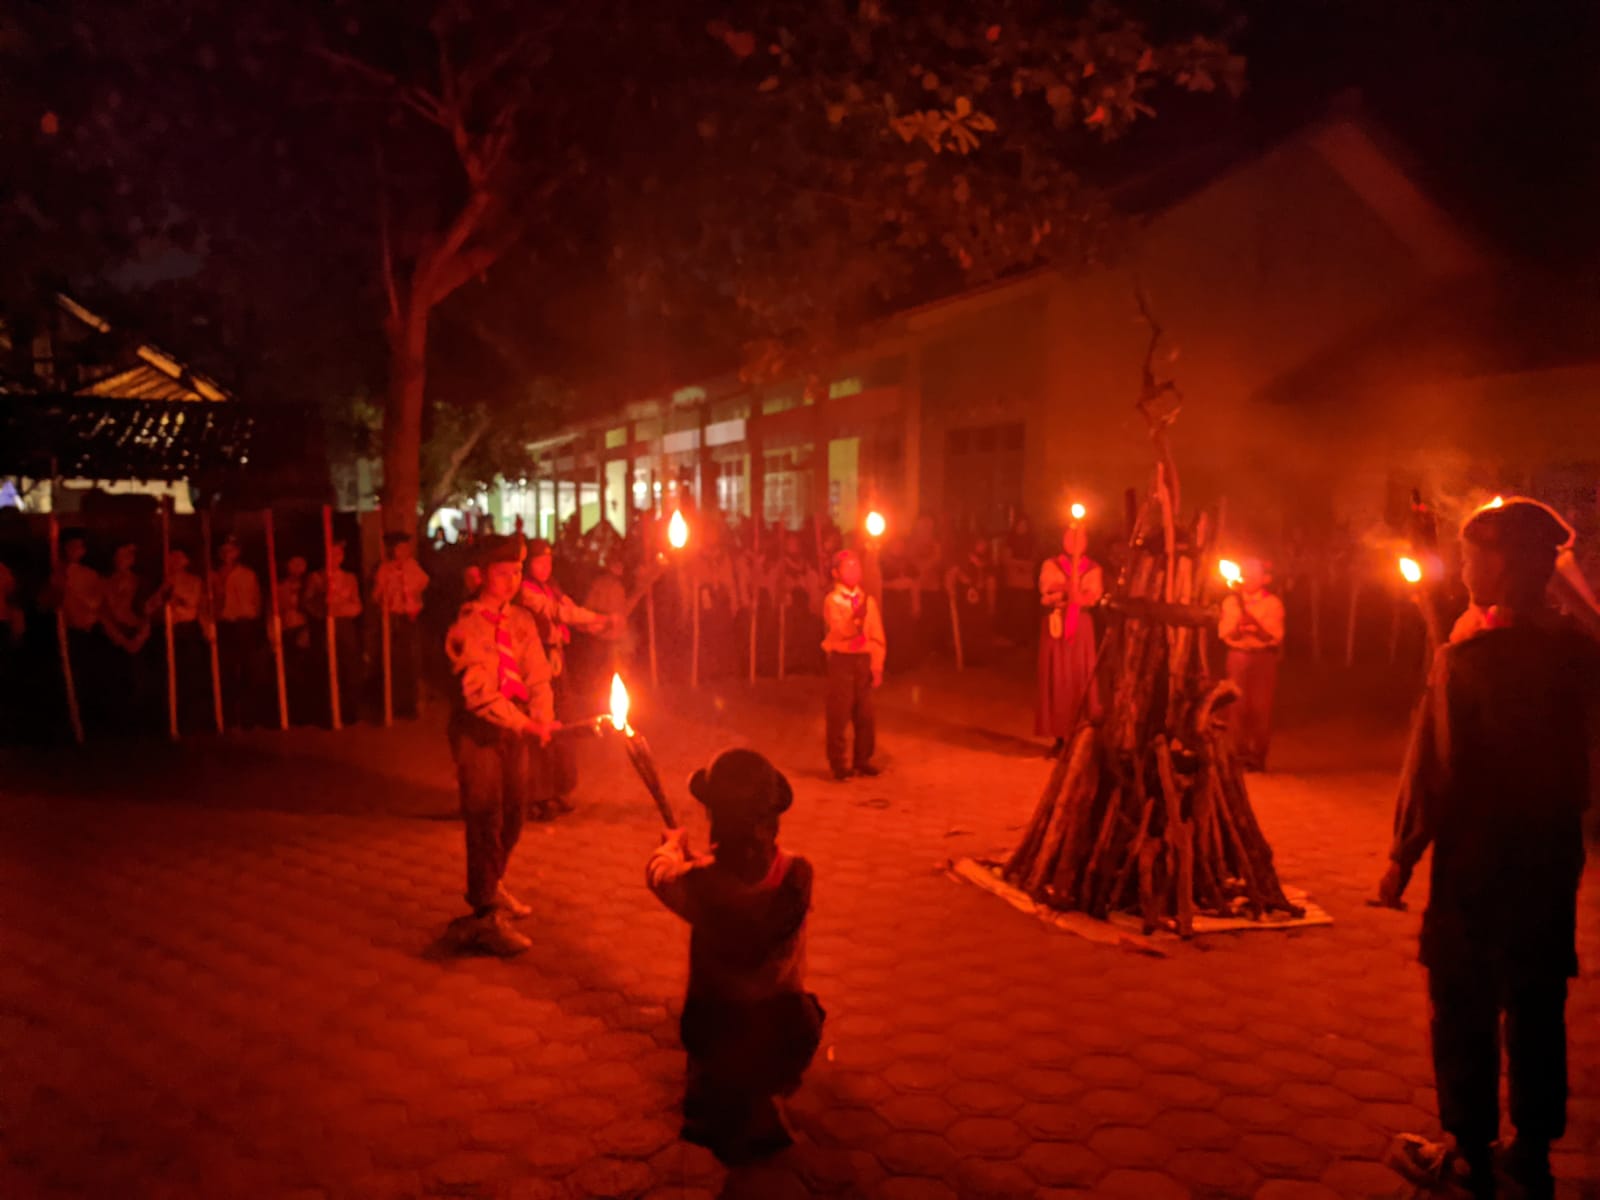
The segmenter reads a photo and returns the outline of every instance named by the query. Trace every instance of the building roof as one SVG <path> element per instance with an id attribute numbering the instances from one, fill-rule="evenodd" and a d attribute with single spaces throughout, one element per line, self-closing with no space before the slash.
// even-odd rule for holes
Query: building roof
<path id="1" fill-rule="evenodd" d="M 223 470 L 246 470 L 259 450 L 259 411 L 243 404 L 177 404 L 165 399 L 134 399 L 67 393 L 9 394 L 0 399 L 0 474 L 104 480 L 183 480 Z"/>

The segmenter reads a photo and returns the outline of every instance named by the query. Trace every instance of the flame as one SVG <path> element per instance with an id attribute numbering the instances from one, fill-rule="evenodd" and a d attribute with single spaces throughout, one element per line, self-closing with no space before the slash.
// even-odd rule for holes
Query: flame
<path id="1" fill-rule="evenodd" d="M 882 537 L 886 531 L 886 520 L 882 514 L 876 511 L 872 511 L 866 517 L 865 526 L 867 533 L 874 538 Z"/>
<path id="2" fill-rule="evenodd" d="M 675 549 L 682 550 L 688 542 L 689 532 L 688 525 L 680 510 L 675 510 L 669 522 L 668 531 L 668 539 L 671 546 Z"/>
<path id="3" fill-rule="evenodd" d="M 1238 586 L 1242 581 L 1242 571 L 1238 563 L 1224 559 L 1219 561 L 1219 573 L 1230 586 Z"/>
<path id="4" fill-rule="evenodd" d="M 1503 507 L 1505 503 L 1503 496 L 1497 495 L 1484 506 L 1487 508 L 1494 509 L 1498 509 Z"/>
<path id="5" fill-rule="evenodd" d="M 625 731 L 628 727 L 628 719 L 630 708 L 630 699 L 626 688 L 619 674 L 613 674 L 610 695 L 610 717 L 615 729 Z"/>
<path id="6" fill-rule="evenodd" d="M 1074 521 L 1082 521 L 1086 517 L 1087 511 L 1086 506 L 1080 502 L 1074 502 L 1070 507 L 1070 512 L 1071 516 Z"/>
<path id="7" fill-rule="evenodd" d="M 1417 561 L 1409 557 L 1401 557 L 1398 564 L 1400 573 L 1407 583 L 1416 584 L 1421 581 L 1423 574 L 1421 566 Z"/>

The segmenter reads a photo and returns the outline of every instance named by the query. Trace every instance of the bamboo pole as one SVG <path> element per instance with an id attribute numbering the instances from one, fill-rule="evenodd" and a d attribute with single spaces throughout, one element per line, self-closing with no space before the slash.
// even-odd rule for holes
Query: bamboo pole
<path id="1" fill-rule="evenodd" d="M 760 591 L 758 587 L 753 587 L 751 593 L 749 631 L 749 682 L 754 685 L 757 679 L 758 629 L 758 622 Z"/>
<path id="2" fill-rule="evenodd" d="M 202 614 L 209 612 L 211 618 L 208 631 L 206 622 L 202 621 L 202 630 L 206 631 L 209 648 L 209 660 L 212 690 L 214 725 L 219 734 L 224 732 L 223 703 L 218 642 L 220 607 L 216 598 L 212 556 L 211 515 L 209 506 L 201 511 L 202 549 L 205 559 L 204 583 L 206 591 L 205 604 L 202 608 Z"/>
<path id="3" fill-rule="evenodd" d="M 162 497 L 160 511 L 160 524 L 162 547 L 163 598 L 163 617 L 167 674 L 167 701 L 169 736 L 172 741 L 179 740 L 178 699 L 174 624 L 171 606 L 171 584 L 170 559 L 171 549 L 169 501 Z"/>
<path id="4" fill-rule="evenodd" d="M 59 592 L 56 598 L 56 626 L 59 657 L 63 676 L 69 720 L 75 743 L 82 745 L 85 739 L 71 658 L 69 633 L 65 614 L 66 578 L 61 564 L 59 518 L 55 508 L 55 489 L 53 489 L 52 506 L 49 519 L 49 545 L 52 574 L 56 579 Z"/>
<path id="5" fill-rule="evenodd" d="M 958 671 L 964 671 L 965 667 L 959 608 L 954 587 L 947 583 L 946 590 L 948 599 L 956 667 Z"/>
<path id="6" fill-rule="evenodd" d="M 1361 586 L 1358 578 L 1353 572 L 1350 583 L 1345 650 L 1345 665 L 1348 669 L 1354 665 L 1358 610 Z"/>
<path id="7" fill-rule="evenodd" d="M 655 581 L 651 580 L 646 593 L 646 620 L 651 682 L 653 687 L 659 687 L 656 610 L 655 601 Z"/>
<path id="8" fill-rule="evenodd" d="M 698 572 L 696 566 L 691 566 L 689 579 L 692 610 L 691 619 L 692 632 L 690 686 L 697 689 L 700 681 L 701 611 L 701 599 Z"/>
<path id="9" fill-rule="evenodd" d="M 336 639 L 336 621 L 332 609 L 332 597 L 334 565 L 332 555 L 333 542 L 332 521 L 332 507 L 325 504 L 322 508 L 322 522 L 324 549 L 324 578 L 325 640 L 328 664 L 331 726 L 336 732 L 342 729 L 341 703 L 338 672 L 338 659 Z"/>
<path id="10" fill-rule="evenodd" d="M 380 589 L 374 587 L 379 608 L 381 665 L 383 693 L 383 727 L 392 727 L 393 715 L 392 620 L 387 597 Z M 404 599 L 404 574 L 401 570 L 399 584 Z M 380 573 L 385 562 L 396 561 L 392 559 L 383 559 L 380 553 Z M 381 507 L 378 511 L 379 526 L 381 530 Z M 604 474 L 604 464 L 601 468 L 602 481 Z M 604 506 L 601 502 L 602 518 Z"/>
<path id="11" fill-rule="evenodd" d="M 269 507 L 262 510 L 266 547 L 270 610 L 268 620 L 268 628 L 274 659 L 280 728 L 286 731 L 289 727 L 289 719 L 282 623 L 279 607 L 278 581 L 274 523 L 272 511 Z"/>

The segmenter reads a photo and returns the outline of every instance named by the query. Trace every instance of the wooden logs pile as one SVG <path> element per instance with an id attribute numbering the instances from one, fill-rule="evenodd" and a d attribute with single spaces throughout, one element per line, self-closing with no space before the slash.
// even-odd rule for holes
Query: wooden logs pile
<path id="1" fill-rule="evenodd" d="M 1217 620 L 1206 594 L 1214 571 L 1209 519 L 1203 515 L 1187 530 L 1174 524 L 1170 494 L 1158 469 L 1156 489 L 1137 518 L 1122 575 L 1095 616 L 1109 623 L 1094 667 L 1104 714 L 1092 720 L 1086 713 L 1053 770 L 1022 841 L 1003 866 L 1004 879 L 1046 905 L 1104 918 L 1116 910 L 1140 914 L 1146 933 L 1165 927 L 1189 937 L 1197 913 L 1228 916 L 1304 915 L 1285 897 L 1224 727 L 1225 709 L 1239 697 L 1234 684 L 1209 678 L 1200 630 Z"/>

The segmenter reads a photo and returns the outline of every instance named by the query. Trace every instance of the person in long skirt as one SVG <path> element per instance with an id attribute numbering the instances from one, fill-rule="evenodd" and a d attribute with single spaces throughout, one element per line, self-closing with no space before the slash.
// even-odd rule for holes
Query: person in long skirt
<path id="1" fill-rule="evenodd" d="M 1268 571 L 1262 559 L 1250 558 L 1241 562 L 1241 585 L 1223 599 L 1217 633 L 1227 650 L 1226 669 L 1228 678 L 1238 685 L 1242 695 L 1231 707 L 1229 719 L 1240 764 L 1247 770 L 1265 771 L 1272 730 L 1272 709 L 1285 630 L 1285 610 L 1282 600 L 1268 590 Z"/>
<path id="2" fill-rule="evenodd" d="M 1063 533 L 1062 553 L 1043 562 L 1039 577 L 1039 596 L 1044 612 L 1039 659 L 1038 700 L 1035 734 L 1053 739 L 1048 755 L 1059 756 L 1080 717 L 1098 717 L 1100 705 L 1093 675 L 1096 646 L 1094 625 L 1089 608 L 1099 601 L 1103 591 L 1102 568 L 1087 555 L 1087 533 L 1081 522 L 1072 522 Z"/>

